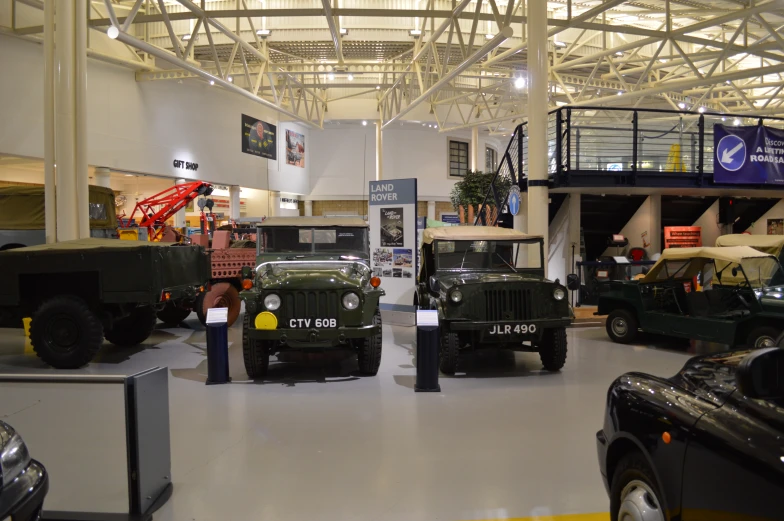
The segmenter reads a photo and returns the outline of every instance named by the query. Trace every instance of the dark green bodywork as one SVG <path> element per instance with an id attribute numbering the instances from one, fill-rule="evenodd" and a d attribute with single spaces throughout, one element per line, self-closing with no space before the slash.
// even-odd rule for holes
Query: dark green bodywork
<path id="1" fill-rule="evenodd" d="M 274 341 L 275 350 L 294 349 L 317 349 L 350 347 L 352 340 L 367 338 L 380 332 L 380 325 L 373 325 L 373 318 L 378 309 L 380 297 L 384 295 L 383 289 L 370 286 L 369 245 L 365 244 L 362 251 L 338 251 L 317 254 L 307 253 L 288 255 L 277 253 L 259 253 L 253 289 L 241 291 L 240 296 L 245 301 L 245 313 L 249 315 L 247 337 L 254 340 Z M 255 329 L 255 319 L 258 314 L 267 311 L 264 304 L 265 297 L 271 294 L 279 295 L 282 303 L 277 310 L 271 311 L 277 319 L 277 327 L 273 329 Z M 347 310 L 342 303 L 343 296 L 350 292 L 356 293 L 361 300 L 357 309 Z M 315 327 L 315 319 L 336 319 L 336 327 Z M 291 320 L 311 320 L 308 324 L 301 322 L 299 327 L 291 327 Z M 303 229 L 312 228 L 304 225 Z M 263 233 L 260 227 L 259 236 Z"/>
<path id="2" fill-rule="evenodd" d="M 474 348 L 497 346 L 532 351 L 546 329 L 567 327 L 571 322 L 571 315 L 567 299 L 556 300 L 553 295 L 554 289 L 559 288 L 566 294 L 566 288 L 558 282 L 546 279 L 542 268 L 518 268 L 516 273 L 510 268 L 502 270 L 452 269 L 437 269 L 434 259 L 439 240 L 430 244 L 424 244 L 422 250 L 422 266 L 419 276 L 415 303 L 422 309 L 438 310 L 439 323 L 445 331 L 457 332 L 461 338 L 461 345 L 468 343 Z M 463 294 L 461 302 L 455 303 L 450 298 L 450 293 L 457 289 Z M 515 332 L 515 328 L 523 325 L 535 327 L 535 332 Z M 437 292 L 430 287 L 432 279 L 437 283 Z M 538 244 L 541 253 L 542 241 L 533 241 L 534 245 Z M 510 333 L 490 334 L 491 331 L 506 331 Z M 531 346 L 522 345 L 525 341 L 532 342 Z"/>

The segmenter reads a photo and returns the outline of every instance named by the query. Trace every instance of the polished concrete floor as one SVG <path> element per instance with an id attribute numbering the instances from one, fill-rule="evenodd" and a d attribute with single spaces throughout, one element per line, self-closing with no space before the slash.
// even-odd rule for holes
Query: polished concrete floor
<path id="1" fill-rule="evenodd" d="M 654 338 L 643 339 L 646 345 L 616 345 L 609 341 L 603 328 L 571 329 L 568 334 L 569 350 L 566 366 L 559 374 L 543 372 L 537 354 L 488 351 L 464 361 L 462 374 L 440 378 L 442 393 L 415 393 L 414 328 L 384 326 L 383 360 L 377 377 L 356 377 L 356 359 L 313 359 L 299 365 L 276 363 L 265 381 L 248 381 L 242 364 L 239 322 L 230 331 L 231 385 L 206 386 L 205 332 L 193 315 L 178 328 L 159 328 L 143 347 L 120 349 L 106 344 L 93 364 L 77 372 L 128 374 L 157 365 L 170 368 L 170 394 L 173 497 L 154 517 L 160 521 L 265 520 L 451 521 L 519 518 L 551 519 L 550 515 L 606 512 L 609 504 L 598 472 L 594 436 L 602 421 L 606 390 L 613 379 L 627 371 L 644 371 L 667 376 L 674 374 L 695 351 L 706 348 Z M 0 330 L 0 372 L 52 372 L 27 351 L 22 331 Z M 606 516 L 569 517 L 569 519 L 601 519 Z"/>

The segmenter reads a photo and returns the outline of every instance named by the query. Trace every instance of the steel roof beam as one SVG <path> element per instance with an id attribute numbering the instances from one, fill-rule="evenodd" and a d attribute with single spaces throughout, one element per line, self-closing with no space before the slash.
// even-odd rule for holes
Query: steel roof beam
<path id="1" fill-rule="evenodd" d="M 324 9 L 324 14 L 326 18 L 335 48 L 337 58 L 340 65 L 342 65 L 344 61 L 341 38 L 338 25 L 336 24 L 334 15 L 330 4 L 331 0 L 322 0 L 322 4 Z"/>

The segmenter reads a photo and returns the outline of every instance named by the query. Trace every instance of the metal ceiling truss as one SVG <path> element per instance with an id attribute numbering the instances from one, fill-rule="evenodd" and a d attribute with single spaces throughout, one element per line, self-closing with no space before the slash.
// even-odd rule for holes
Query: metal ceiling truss
<path id="1" fill-rule="evenodd" d="M 91 3 L 88 26 L 105 33 L 110 27 L 118 29 L 117 40 L 125 44 L 115 56 L 90 48 L 90 56 L 136 69 L 138 81 L 199 79 L 241 95 L 281 113 L 283 117 L 321 128 L 331 99 L 374 98 L 384 128 L 410 115 L 420 105 L 426 107 L 442 132 L 480 126 L 495 134 L 509 134 L 526 116 L 527 99 L 526 78 L 527 49 L 525 0 L 301 0 L 294 9 L 287 0 L 105 0 Z M 550 46 L 549 107 L 599 105 L 784 115 L 784 0 L 548 0 Z M 38 0 L 11 0 L 11 27 L 0 27 L 0 32 L 34 39 L 43 31 L 41 26 L 18 27 L 16 14 L 17 4 L 41 8 Z"/>

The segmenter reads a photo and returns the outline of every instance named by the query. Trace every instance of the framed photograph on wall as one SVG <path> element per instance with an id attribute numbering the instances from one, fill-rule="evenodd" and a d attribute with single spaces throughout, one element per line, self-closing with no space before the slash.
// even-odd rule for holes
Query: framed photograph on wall
<path id="1" fill-rule="evenodd" d="M 297 166 L 303 168 L 305 167 L 305 135 L 286 129 L 286 163 L 293 166 Z"/>

